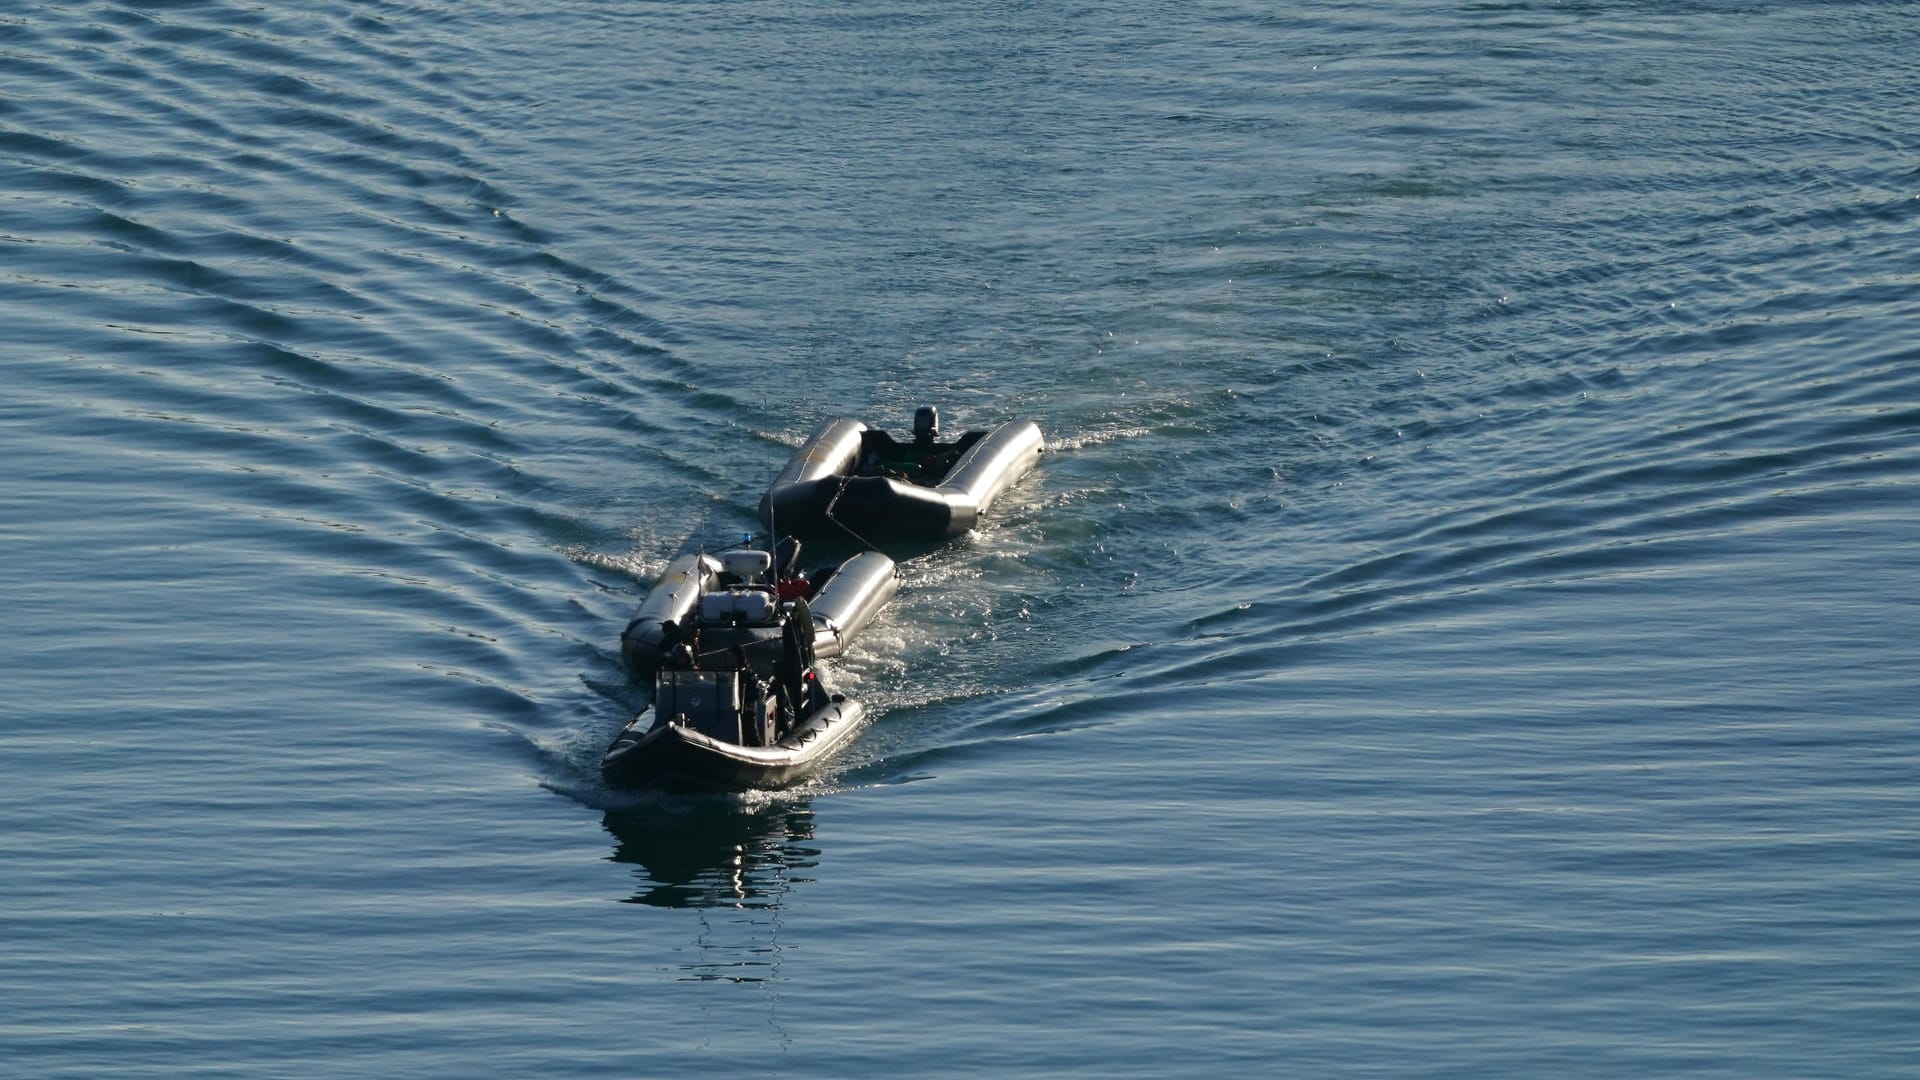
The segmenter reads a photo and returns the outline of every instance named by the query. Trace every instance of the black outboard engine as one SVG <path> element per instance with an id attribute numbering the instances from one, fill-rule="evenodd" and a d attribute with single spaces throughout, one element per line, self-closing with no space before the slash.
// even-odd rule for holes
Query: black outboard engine
<path id="1" fill-rule="evenodd" d="M 787 536 L 779 540 L 775 547 L 773 562 L 773 572 L 776 581 L 792 578 L 798 571 L 801 552 L 801 544 L 795 537 Z"/>
<path id="2" fill-rule="evenodd" d="M 939 423 L 937 409 L 932 406 L 921 406 L 916 409 L 914 420 L 914 444 L 916 449 L 922 451 L 930 450 L 939 436 Z"/>

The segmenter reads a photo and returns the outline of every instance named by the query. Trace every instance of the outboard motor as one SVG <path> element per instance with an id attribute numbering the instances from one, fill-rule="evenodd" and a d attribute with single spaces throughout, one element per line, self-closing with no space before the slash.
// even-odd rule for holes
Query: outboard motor
<path id="1" fill-rule="evenodd" d="M 932 406 L 921 406 L 916 409 L 914 420 L 914 444 L 916 449 L 924 452 L 931 449 L 939 434 L 939 425 L 937 409 Z"/>
<path id="2" fill-rule="evenodd" d="M 791 535 L 780 539 L 774 550 L 773 565 L 776 580 L 782 580 L 794 577 L 798 570 L 801 551 L 801 543 Z"/>

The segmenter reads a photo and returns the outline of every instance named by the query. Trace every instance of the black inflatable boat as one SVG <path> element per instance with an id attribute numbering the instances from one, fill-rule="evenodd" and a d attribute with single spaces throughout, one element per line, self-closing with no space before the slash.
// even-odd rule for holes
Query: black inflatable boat
<path id="1" fill-rule="evenodd" d="M 993 501 L 1034 467 L 1045 446 L 1040 430 L 1031 420 L 1010 421 L 990 430 L 966 432 L 953 442 L 940 441 L 938 412 L 930 406 L 916 411 L 913 438 L 904 442 L 854 419 L 836 419 L 825 424 L 796 452 L 761 500 L 760 513 L 770 532 L 808 538 L 867 544 L 904 541 L 941 541 L 971 530 Z"/>
<path id="2" fill-rule="evenodd" d="M 783 787 L 793 783 L 844 745 L 865 715 L 861 705 L 826 687 L 817 659 L 838 654 L 898 588 L 893 561 L 878 552 L 865 552 L 807 576 L 797 566 L 798 545 L 784 542 L 773 553 L 747 547 L 681 556 L 669 565 L 622 636 L 622 653 L 635 672 L 653 678 L 654 702 L 623 728 L 606 749 L 599 766 L 610 785 L 737 789 Z"/>

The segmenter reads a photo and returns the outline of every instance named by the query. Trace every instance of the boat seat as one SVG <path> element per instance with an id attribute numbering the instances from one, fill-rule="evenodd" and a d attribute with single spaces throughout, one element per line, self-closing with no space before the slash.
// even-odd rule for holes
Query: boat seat
<path id="1" fill-rule="evenodd" d="M 772 593 L 753 589 L 729 589 L 721 592 L 708 592 L 701 597 L 700 613 L 702 621 L 711 624 L 741 623 L 746 624 L 764 624 L 773 620 L 775 599 Z"/>
<path id="2" fill-rule="evenodd" d="M 733 549 L 721 552 L 719 557 L 724 572 L 743 582 L 757 581 L 769 571 L 773 564 L 771 552 L 749 549 Z"/>

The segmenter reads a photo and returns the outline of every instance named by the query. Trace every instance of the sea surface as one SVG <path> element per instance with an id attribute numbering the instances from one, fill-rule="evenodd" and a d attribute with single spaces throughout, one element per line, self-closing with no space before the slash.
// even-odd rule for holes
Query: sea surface
<path id="1" fill-rule="evenodd" d="M 1920 1068 L 1920 8 L 1869 2 L 1072 3 L 19 0 L 0 8 L 0 1076 L 30 1078 L 910 1077 L 1913 1077 Z M 667 559 L 692 538 L 738 536 L 772 474 L 819 423 L 844 414 L 902 431 L 926 402 L 955 430 L 1032 417 L 1050 449 L 975 535 L 905 560 L 901 595 L 833 674 L 874 716 L 855 746 L 796 791 L 735 797 L 621 794 L 598 781 L 598 752 L 648 694 L 619 664 L 618 633 Z"/>

